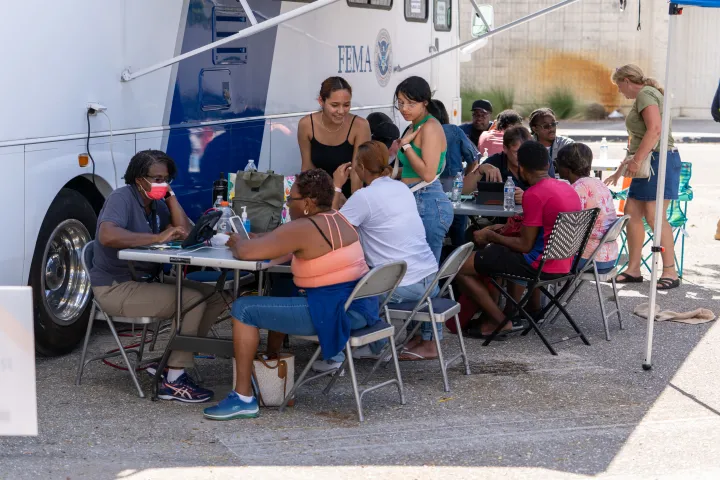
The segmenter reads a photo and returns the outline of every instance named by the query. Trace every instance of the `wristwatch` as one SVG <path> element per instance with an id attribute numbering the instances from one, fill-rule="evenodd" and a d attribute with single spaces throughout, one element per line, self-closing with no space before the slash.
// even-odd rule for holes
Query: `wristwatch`
<path id="1" fill-rule="evenodd" d="M 169 189 L 164 198 L 164 200 L 168 200 L 170 197 L 175 196 L 175 195 L 174 191 L 170 190 Z"/>
<path id="2" fill-rule="evenodd" d="M 342 189 L 338 187 L 334 187 L 335 192 L 340 193 L 342 193 Z"/>
<path id="3" fill-rule="evenodd" d="M 411 145 L 409 143 L 407 144 L 402 145 L 401 149 L 404 151 L 406 151 L 411 148 Z"/>

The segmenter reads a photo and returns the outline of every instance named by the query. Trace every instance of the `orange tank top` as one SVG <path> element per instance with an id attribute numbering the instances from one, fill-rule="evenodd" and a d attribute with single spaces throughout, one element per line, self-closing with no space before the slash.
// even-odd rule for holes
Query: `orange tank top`
<path id="1" fill-rule="evenodd" d="M 330 240 L 324 233 L 313 219 L 309 218 L 332 249 L 328 254 L 312 259 L 303 259 L 293 256 L 291 268 L 296 286 L 302 288 L 314 288 L 344 283 L 360 279 L 369 271 L 361 244 L 359 240 L 347 246 L 343 245 L 342 238 L 337 220 L 338 216 L 344 220 L 354 231 L 355 229 L 342 214 L 336 212 L 331 214 L 318 214 L 317 216 L 323 217 L 327 223 L 330 234 Z M 334 222 L 336 233 L 340 241 L 340 245 L 336 250 L 332 234 L 330 219 Z"/>

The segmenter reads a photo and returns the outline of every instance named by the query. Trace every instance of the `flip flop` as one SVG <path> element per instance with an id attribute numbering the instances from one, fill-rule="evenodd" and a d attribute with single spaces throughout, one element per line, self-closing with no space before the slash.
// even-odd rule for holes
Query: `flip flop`
<path id="1" fill-rule="evenodd" d="M 633 276 L 623 272 L 618 275 L 615 280 L 617 284 L 640 283 L 644 281 L 642 275 L 638 276 Z M 624 277 L 621 280 L 620 276 Z"/>
<path id="2" fill-rule="evenodd" d="M 403 350 L 400 354 L 398 360 L 401 361 L 414 361 L 435 360 L 438 358 L 437 356 L 433 357 L 425 357 L 421 355 L 411 351 L 407 350 Z M 404 355 L 411 357 L 412 358 L 403 358 Z"/>
<path id="3" fill-rule="evenodd" d="M 674 279 L 663 277 L 657 280 L 657 290 L 668 290 L 676 288 L 680 286 L 680 279 Z"/>

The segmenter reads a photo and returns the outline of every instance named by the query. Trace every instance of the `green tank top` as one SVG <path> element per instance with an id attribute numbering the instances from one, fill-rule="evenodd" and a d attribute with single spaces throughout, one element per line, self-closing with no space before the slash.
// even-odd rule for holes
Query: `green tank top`
<path id="1" fill-rule="evenodd" d="M 403 168 L 401 178 L 420 178 L 420 176 L 415 172 L 403 150 L 398 151 L 397 156 Z M 447 149 L 441 152 L 438 167 L 436 174 L 439 175 L 444 169 Z M 433 116 L 428 114 L 423 120 L 413 127 L 413 131 L 416 131 Z M 410 145 L 417 155 L 422 158 L 422 150 L 411 141 Z"/>

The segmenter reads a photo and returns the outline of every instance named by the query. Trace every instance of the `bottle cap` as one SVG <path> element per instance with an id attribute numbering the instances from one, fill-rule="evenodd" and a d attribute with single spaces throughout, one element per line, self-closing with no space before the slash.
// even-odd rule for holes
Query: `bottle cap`
<path id="1" fill-rule="evenodd" d="M 221 204 L 222 208 L 223 207 L 229 206 L 229 202 L 227 201 L 222 201 Z"/>

